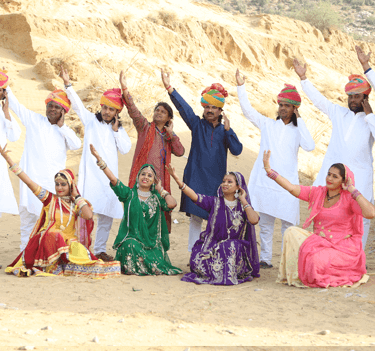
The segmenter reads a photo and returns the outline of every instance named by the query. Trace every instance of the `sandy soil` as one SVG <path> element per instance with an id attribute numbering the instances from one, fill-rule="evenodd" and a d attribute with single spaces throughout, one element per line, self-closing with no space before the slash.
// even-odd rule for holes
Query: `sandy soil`
<path id="1" fill-rule="evenodd" d="M 299 289 L 275 283 L 280 255 L 280 223 L 277 222 L 274 243 L 274 269 L 261 271 L 261 277 L 243 285 L 228 287 L 197 285 L 179 281 L 181 276 L 154 276 L 150 277 L 122 276 L 118 278 L 102 280 L 69 277 L 37 278 L 17 278 L 0 272 L 0 340 L 1 350 L 13 350 L 23 346 L 33 346 L 37 349 L 50 350 L 75 349 L 78 345 L 80 350 L 185 350 L 188 345 L 191 351 L 203 350 L 202 346 L 212 346 L 208 350 L 221 350 L 218 346 L 239 347 L 235 350 L 265 350 L 267 346 L 307 346 L 306 350 L 327 349 L 333 346 L 342 346 L 341 350 L 359 350 L 361 346 L 375 345 L 375 335 L 373 328 L 375 306 L 374 277 L 370 279 L 369 283 L 357 289 L 343 288 L 319 289 Z M 187 272 L 189 255 L 187 251 L 188 218 L 175 210 L 172 217 L 179 222 L 172 227 L 170 257 L 173 264 Z M 13 261 L 19 250 L 19 217 L 3 214 L 0 233 L 1 261 L 3 267 Z M 240 158 L 228 155 L 229 169 L 242 172 L 248 179 L 256 154 L 246 148 Z M 120 179 L 127 181 L 134 147 L 129 155 L 120 156 Z M 369 273 L 375 272 L 375 262 L 373 250 L 374 231 L 372 228 L 367 249 Z M 115 254 L 111 248 L 121 220 L 115 220 L 107 246 L 109 254 Z M 68 165 L 77 171 L 79 154 L 69 153 Z M 172 161 L 181 175 L 187 159 L 173 157 Z M 186 132 L 180 134 L 188 155 L 191 136 Z M 307 215 L 307 206 L 301 203 L 301 219 L 305 219 Z M 18 180 L 12 177 L 14 189 L 18 195 Z M 173 183 L 172 192 L 179 200 L 179 191 Z M 301 175 L 301 183 L 310 184 L 311 180 Z M 329 330 L 328 335 L 319 335 L 323 330 Z M 238 346 L 260 346 L 252 348 Z M 42 330 L 48 326 L 52 330 Z M 98 344 L 93 341 L 97 336 Z"/>

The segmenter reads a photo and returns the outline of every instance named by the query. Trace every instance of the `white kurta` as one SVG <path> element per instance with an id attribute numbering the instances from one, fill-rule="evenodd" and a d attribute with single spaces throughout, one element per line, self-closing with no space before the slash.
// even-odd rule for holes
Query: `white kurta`
<path id="1" fill-rule="evenodd" d="M 248 189 L 252 205 L 255 211 L 259 211 L 294 224 L 299 224 L 299 200 L 268 177 L 263 167 L 263 154 L 265 150 L 271 150 L 270 164 L 274 170 L 294 184 L 299 184 L 298 173 L 298 152 L 300 147 L 307 151 L 312 151 L 315 147 L 315 143 L 301 117 L 297 119 L 297 126 L 294 126 L 292 122 L 286 125 L 281 119 L 275 120 L 263 116 L 252 107 L 247 96 L 245 85 L 237 87 L 238 96 L 244 116 L 256 127 L 260 129 L 261 135 L 260 151 L 251 173 L 248 185 Z"/>
<path id="2" fill-rule="evenodd" d="M 58 125 L 52 125 L 49 121 L 47 117 L 29 110 L 19 103 L 9 87 L 8 86 L 7 91 L 9 99 L 9 106 L 20 119 L 22 123 L 26 128 L 26 136 L 24 146 L 24 151 L 21 159 L 20 166 L 32 180 L 42 187 L 55 194 L 55 186 L 54 177 L 57 172 L 65 168 L 67 149 L 74 150 L 81 148 L 81 141 L 76 135 L 74 131 L 65 125 L 60 128 Z M 28 212 L 39 216 L 43 205 L 26 185 L 20 180 L 20 207 L 26 207 Z"/>
<path id="3" fill-rule="evenodd" d="M 7 213 L 14 214 L 18 214 L 18 208 L 9 176 L 7 168 L 8 166 L 4 158 L 0 156 L 0 217 L 2 212 Z M 14 142 L 18 140 L 21 134 L 21 130 L 16 120 L 11 115 L 11 121 L 6 119 L 2 109 L 0 107 L 0 144 L 2 148 L 7 144 L 7 140 Z"/>
<path id="4" fill-rule="evenodd" d="M 367 200 L 371 201 L 373 194 L 373 166 L 372 147 L 374 142 L 375 128 L 375 115 L 371 114 L 367 115 L 363 112 L 355 114 L 350 109 L 331 102 L 327 99 L 306 79 L 301 81 L 302 88 L 308 97 L 319 110 L 328 115 L 332 123 L 332 131 L 331 138 L 322 165 L 313 186 L 326 185 L 326 179 L 327 173 L 331 165 L 335 163 L 342 163 L 348 166 L 354 174 L 356 187 L 365 196 Z"/>
<path id="5" fill-rule="evenodd" d="M 82 156 L 79 169 L 79 174 L 78 187 L 83 197 L 89 200 L 93 206 L 95 213 L 101 214 L 113 218 L 123 218 L 123 208 L 114 192 L 110 187 L 110 183 L 107 177 L 101 169 L 97 166 L 95 157 L 90 153 L 90 144 L 93 144 L 95 148 L 116 177 L 118 177 L 118 157 L 117 150 L 124 154 L 128 153 L 131 148 L 131 141 L 124 128 L 120 127 L 117 132 L 114 132 L 111 124 L 99 122 L 94 113 L 87 110 L 73 88 L 69 86 L 66 90 L 68 97 L 71 101 L 73 110 L 77 113 L 85 128 L 84 144 Z"/>

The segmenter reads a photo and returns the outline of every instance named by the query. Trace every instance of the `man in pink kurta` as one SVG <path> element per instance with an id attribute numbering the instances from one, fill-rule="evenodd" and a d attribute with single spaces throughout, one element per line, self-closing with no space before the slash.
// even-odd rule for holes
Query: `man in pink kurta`
<path id="1" fill-rule="evenodd" d="M 129 114 L 138 133 L 138 137 L 129 180 L 129 187 L 134 185 L 134 177 L 138 172 L 141 166 L 146 163 L 153 165 L 164 189 L 170 192 L 170 180 L 169 173 L 165 170 L 165 165 L 171 162 L 171 153 L 179 157 L 183 156 L 185 150 L 178 137 L 173 131 L 173 111 L 167 103 L 159 102 L 154 109 L 153 122 L 149 123 L 147 119 L 143 116 L 136 106 L 128 91 L 125 77 L 122 71 L 120 77 L 120 81 L 122 88 L 126 106 Z M 171 213 L 165 213 L 169 232 L 171 231 Z"/>

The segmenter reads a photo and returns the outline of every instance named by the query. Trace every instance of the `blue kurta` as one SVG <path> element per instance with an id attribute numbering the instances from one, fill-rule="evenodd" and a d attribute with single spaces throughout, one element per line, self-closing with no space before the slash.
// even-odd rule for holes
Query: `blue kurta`
<path id="1" fill-rule="evenodd" d="M 217 190 L 221 183 L 227 170 L 227 154 L 228 148 L 233 155 L 238 156 L 242 151 L 243 147 L 233 130 L 225 131 L 224 125 L 220 123 L 214 128 L 212 124 L 196 115 L 192 109 L 179 94 L 175 89 L 170 96 L 173 103 L 179 112 L 181 116 L 191 131 L 192 135 L 192 142 L 187 164 L 184 172 L 183 181 L 197 193 L 209 196 L 217 196 Z M 209 214 L 204 210 L 193 203 L 192 200 L 182 193 L 180 211 L 184 212 L 188 215 L 193 214 L 202 218 L 207 219 Z"/>

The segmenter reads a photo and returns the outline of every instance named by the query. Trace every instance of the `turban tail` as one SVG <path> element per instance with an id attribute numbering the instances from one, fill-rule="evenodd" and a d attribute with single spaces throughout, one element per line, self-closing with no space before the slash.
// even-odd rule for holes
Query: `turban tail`
<path id="1" fill-rule="evenodd" d="M 351 95 L 363 93 L 364 94 L 369 95 L 371 91 L 371 86 L 367 81 L 366 79 L 359 75 L 350 75 L 349 77 L 349 81 L 346 85 L 345 87 L 345 91 L 347 95 Z"/>
<path id="2" fill-rule="evenodd" d="M 293 105 L 297 107 L 298 108 L 301 104 L 301 97 L 297 90 L 295 86 L 289 84 L 285 84 L 285 86 L 278 95 L 278 103 L 283 102 L 285 102 Z"/>
<path id="3" fill-rule="evenodd" d="M 7 85 L 9 79 L 7 75 L 6 76 L 7 71 L 3 70 L 0 69 L 0 88 L 4 89 L 8 86 Z"/>
<path id="4" fill-rule="evenodd" d="M 117 110 L 122 111 L 124 104 L 122 93 L 121 89 L 117 88 L 113 89 L 111 89 L 106 91 L 102 96 L 100 102 L 101 106 L 105 105 L 109 107 L 115 108 Z"/>
<path id="5" fill-rule="evenodd" d="M 201 94 L 202 96 L 201 101 L 201 105 L 204 107 L 208 105 L 212 105 L 220 108 L 224 108 L 223 107 L 225 103 L 225 99 L 228 95 L 227 91 L 224 88 L 220 83 L 214 83 L 209 87 L 205 88 Z"/>
<path id="6" fill-rule="evenodd" d="M 60 105 L 66 112 L 66 114 L 69 110 L 71 106 L 71 103 L 67 96 L 67 95 L 64 91 L 60 89 L 61 90 L 56 90 L 49 94 L 46 100 L 45 99 L 46 106 L 49 102 L 53 101 Z"/>

